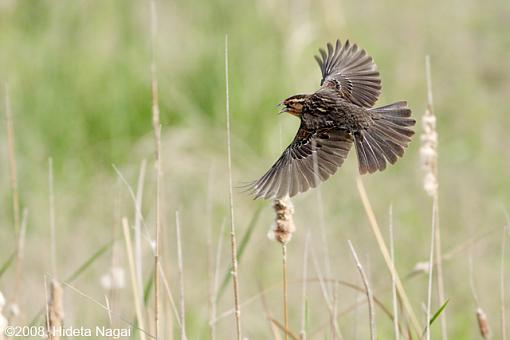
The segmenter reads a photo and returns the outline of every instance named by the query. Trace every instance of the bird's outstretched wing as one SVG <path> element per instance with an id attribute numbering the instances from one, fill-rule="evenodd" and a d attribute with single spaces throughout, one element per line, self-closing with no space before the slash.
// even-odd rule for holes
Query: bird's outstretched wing
<path id="1" fill-rule="evenodd" d="M 268 172 L 258 180 L 250 184 L 249 188 L 255 199 L 261 198 L 268 199 L 282 198 L 287 195 L 291 197 L 316 186 L 322 181 L 326 180 L 336 172 L 337 168 L 341 166 L 349 151 L 353 142 L 351 134 L 344 130 L 333 128 L 329 128 L 316 131 L 308 131 L 301 125 L 295 138 Z"/>
<path id="2" fill-rule="evenodd" d="M 359 48 L 356 44 L 352 44 L 347 40 L 343 46 L 337 39 L 335 49 L 329 42 L 327 45 L 327 52 L 323 49 L 319 50 L 321 56 L 314 56 L 321 69 L 322 75 L 321 86 L 324 87 L 336 88 L 344 99 L 354 104 L 364 107 L 371 108 L 375 103 L 380 93 L 381 87 L 381 82 L 377 68 L 372 58 L 367 54 L 365 50 Z"/>

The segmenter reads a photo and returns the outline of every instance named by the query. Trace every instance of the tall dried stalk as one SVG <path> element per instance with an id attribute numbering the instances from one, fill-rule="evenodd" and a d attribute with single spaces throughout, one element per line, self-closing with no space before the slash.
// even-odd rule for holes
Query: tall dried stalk
<path id="1" fill-rule="evenodd" d="M 155 252 L 154 259 L 155 263 L 154 278 L 154 282 L 155 300 L 154 298 L 155 310 L 154 318 L 155 326 L 155 339 L 159 340 L 159 331 L 160 309 L 159 301 L 160 289 L 160 246 L 161 212 L 161 184 L 162 176 L 161 153 L 161 132 L 160 115 L 158 97 L 158 87 L 156 61 L 157 18 L 156 4 L 155 0 L 151 0 L 150 5 L 151 40 L 151 50 L 152 54 L 151 67 L 152 110 L 152 122 L 155 140 L 156 170 L 156 215 Z"/>
<path id="2" fill-rule="evenodd" d="M 225 226 L 224 221 L 221 225 L 221 228 L 219 236 L 216 250 L 216 254 L 214 268 L 213 283 L 211 300 L 211 309 L 210 322 L 209 320 L 211 331 L 211 340 L 215 340 L 216 338 L 217 307 L 217 303 L 219 284 L 220 269 L 221 257 L 223 242 L 223 237 Z"/>
<path id="3" fill-rule="evenodd" d="M 180 212 L 176 211 L 176 229 L 177 251 L 178 269 L 179 277 L 179 281 L 180 303 L 179 312 L 181 323 L 180 327 L 181 329 L 180 334 L 181 340 L 186 340 L 185 315 L 185 306 L 184 289 L 183 258 L 182 254 L 181 237 L 180 221 L 179 217 L 179 213 Z"/>
<path id="4" fill-rule="evenodd" d="M 369 284 L 368 279 L 359 260 L 358 256 L 350 240 L 348 240 L 348 243 L 356 264 L 356 266 L 360 274 L 365 290 L 367 297 L 369 314 L 370 332 L 370 339 L 375 340 L 376 338 L 375 315 L 373 299 L 373 294 Z"/>
<path id="5" fill-rule="evenodd" d="M 394 334 L 396 340 L 400 339 L 399 325 L 398 312 L 398 303 L 396 286 L 395 281 L 395 276 L 391 272 L 392 280 L 392 296 L 393 316 Z M 390 205 L 389 212 L 389 230 L 390 248 L 390 252 L 391 260 L 394 267 L 395 265 L 394 240 L 393 212 L 392 205 Z"/>
<path id="6" fill-rule="evenodd" d="M 419 336 L 421 336 L 421 327 L 410 303 L 409 299 L 392 261 L 378 224 L 374 213 L 372 209 L 361 178 L 359 176 L 356 178 L 357 188 L 371 227 L 386 265 L 391 274 L 395 279 L 396 288 L 402 300 L 403 305 L 406 312 L 407 313 L 415 332 Z"/>
<path id="7" fill-rule="evenodd" d="M 7 133 L 7 145 L 9 169 L 12 198 L 12 203 L 15 237 L 18 242 L 16 267 L 16 287 L 19 287 L 21 283 L 21 271 L 22 265 L 19 246 L 20 234 L 20 212 L 17 173 L 17 169 L 15 149 L 15 131 L 12 117 L 12 113 L 8 85 L 5 83 L 5 121 Z M 12 305 L 13 312 L 18 310 L 17 304 L 18 298 L 18 288 L 15 288 Z"/>
<path id="8" fill-rule="evenodd" d="M 145 324 L 143 316 L 141 304 L 142 300 L 143 292 L 143 288 L 139 286 L 136 277 L 136 271 L 133 250 L 128 221 L 125 216 L 122 220 L 123 231 L 125 240 L 127 256 L 128 261 L 129 265 L 132 289 L 136 316 L 137 316 L 138 326 L 140 330 L 140 340 L 146 340 L 145 331 Z"/>
<path id="9" fill-rule="evenodd" d="M 143 286 L 142 277 L 143 270 L 142 253 L 142 223 L 143 217 L 141 212 L 142 208 L 143 195 L 144 183 L 146 168 L 146 160 L 144 159 L 141 163 L 140 167 L 140 171 L 138 179 L 136 196 L 135 203 L 134 230 L 134 247 L 136 270 L 137 278 L 139 286 Z"/>
<path id="10" fill-rule="evenodd" d="M 501 251 L 500 274 L 500 306 L 501 328 L 501 340 L 507 340 L 506 325 L 506 320 L 505 297 L 505 261 L 504 263 L 505 256 L 505 252 L 507 233 L 506 227 L 507 228 L 506 224 L 503 228 L 502 242 L 501 247 Z"/>
<path id="11" fill-rule="evenodd" d="M 426 339 L 430 340 L 430 333 L 429 320 L 431 320 L 431 315 L 432 293 L 432 284 L 433 274 L 434 260 L 435 238 L 436 232 L 436 228 L 437 220 L 436 222 L 437 213 L 435 209 L 438 207 L 435 204 L 433 205 L 432 222 L 431 239 L 429 260 L 428 267 L 428 283 L 427 300 L 426 321 L 427 319 L 426 332 Z"/>
<path id="12" fill-rule="evenodd" d="M 229 188 L 230 222 L 231 255 L 232 261 L 232 274 L 234 298 L 236 329 L 237 340 L 242 340 L 241 323 L 241 316 L 239 292 L 238 273 L 237 250 L 237 244 L 235 228 L 233 195 L 232 175 L 231 152 L 231 137 L 230 116 L 229 93 L 229 81 L 228 70 L 229 66 L 228 59 L 228 33 L 225 36 L 225 74 L 226 108 L 227 141 L 228 171 Z"/>
<path id="13" fill-rule="evenodd" d="M 50 240 L 51 262 L 51 269 L 54 277 L 58 276 L 57 275 L 56 252 L 56 233 L 55 212 L 54 189 L 53 165 L 53 161 L 51 157 L 48 160 L 48 174 L 49 196 L 49 212 L 50 234 Z"/>
<path id="14" fill-rule="evenodd" d="M 10 176 L 10 180 L 12 195 L 12 205 L 13 211 L 14 227 L 16 234 L 18 233 L 20 228 L 19 197 L 18 191 L 17 170 L 15 151 L 15 134 L 12 116 L 12 112 L 11 107 L 8 87 L 6 83 L 5 88 L 5 119 L 7 131 L 8 159 Z"/>
<path id="15" fill-rule="evenodd" d="M 301 304 L 302 304 L 301 326 L 300 335 L 300 340 L 306 340 L 306 325 L 307 303 L 307 295 L 308 263 L 309 244 L 310 240 L 310 233 L 308 232 L 305 239 L 305 242 L 303 258 L 303 275 Z"/>
<path id="16" fill-rule="evenodd" d="M 421 137 L 422 145 L 420 151 L 422 160 L 422 164 L 425 171 L 424 188 L 428 195 L 433 199 L 432 215 L 434 234 L 434 248 L 436 260 L 438 295 L 439 303 L 444 303 L 445 299 L 444 280 L 442 264 L 443 260 L 440 232 L 439 215 L 438 178 L 438 164 L 437 160 L 438 156 L 437 148 L 438 142 L 438 137 L 436 129 L 436 118 L 433 106 L 433 97 L 431 75 L 430 58 L 427 54 L 425 61 L 427 86 L 427 109 L 423 117 L 423 132 Z M 443 340 L 447 340 L 447 320 L 446 311 L 443 311 L 439 317 L 441 326 L 441 335 Z"/>

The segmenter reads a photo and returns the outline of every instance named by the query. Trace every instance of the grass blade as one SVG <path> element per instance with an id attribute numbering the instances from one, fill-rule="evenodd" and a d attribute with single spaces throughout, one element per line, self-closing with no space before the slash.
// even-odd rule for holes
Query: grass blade
<path id="1" fill-rule="evenodd" d="M 429 321 L 428 325 L 427 326 L 424 330 L 422 334 L 423 337 L 429 328 L 439 316 L 440 316 L 447 306 L 449 302 L 449 300 L 446 300 L 441 306 L 434 314 Z"/>
<path id="2" fill-rule="evenodd" d="M 12 264 L 14 260 L 16 255 L 16 251 L 13 251 L 6 261 L 4 263 L 0 268 L 0 279 L 3 275 L 9 268 Z"/>
<path id="3" fill-rule="evenodd" d="M 76 279 L 87 269 L 100 257 L 105 253 L 113 246 L 114 240 L 112 240 L 107 243 L 101 247 L 94 253 L 76 270 L 69 276 L 66 280 L 67 283 L 71 283 Z"/>

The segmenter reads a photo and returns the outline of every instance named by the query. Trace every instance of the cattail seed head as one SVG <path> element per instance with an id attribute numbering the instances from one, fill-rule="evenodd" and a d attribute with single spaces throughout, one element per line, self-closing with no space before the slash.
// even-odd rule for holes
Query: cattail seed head
<path id="1" fill-rule="evenodd" d="M 422 119 L 423 131 L 421 138 L 421 145 L 420 152 L 422 167 L 425 173 L 424 178 L 424 189 L 429 196 L 436 196 L 438 188 L 437 171 L 437 154 L 438 136 L 436 130 L 436 118 L 430 107 L 428 107 Z"/>
<path id="2" fill-rule="evenodd" d="M 63 310 L 63 292 L 60 284 L 57 280 L 53 279 L 50 285 L 50 299 L 48 303 L 48 310 L 47 321 L 49 340 L 56 340 L 60 339 L 60 333 L 53 330 L 58 330 L 62 328 L 63 324 L 64 311 Z"/>
<path id="3" fill-rule="evenodd" d="M 286 197 L 282 199 L 278 199 L 274 200 L 273 205 L 276 215 L 275 219 L 275 223 L 269 231 L 268 234 L 268 238 L 275 240 L 285 245 L 290 241 L 292 237 L 292 233 L 295 231 L 295 227 L 293 219 L 294 207 L 289 197 Z"/>
<path id="4" fill-rule="evenodd" d="M 476 312 L 476 316 L 479 328 L 480 333 L 483 339 L 489 339 L 489 338 L 491 334 L 486 314 L 485 313 L 481 308 L 477 308 Z"/>

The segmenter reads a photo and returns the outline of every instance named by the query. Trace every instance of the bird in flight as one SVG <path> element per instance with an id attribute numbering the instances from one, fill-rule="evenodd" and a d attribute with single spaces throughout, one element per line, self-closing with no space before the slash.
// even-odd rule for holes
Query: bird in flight
<path id="1" fill-rule="evenodd" d="M 248 186 L 255 199 L 279 199 L 287 196 L 291 197 L 316 186 L 321 182 L 327 180 L 341 166 L 354 143 L 361 175 L 384 170 L 388 162 L 394 164 L 402 156 L 414 133 L 415 120 L 411 118 L 411 111 L 404 100 L 389 105 L 373 108 L 381 90 L 381 81 L 377 67 L 372 58 L 362 49 L 347 40 L 343 46 L 338 39 L 334 48 L 329 42 L 326 50 L 320 49 L 320 56 L 315 56 L 322 73 L 321 87 L 314 94 L 299 94 L 290 97 L 281 102 L 281 112 L 286 112 L 299 118 L 301 123 L 295 138 L 272 167 L 260 178 Z"/>

